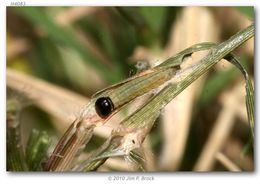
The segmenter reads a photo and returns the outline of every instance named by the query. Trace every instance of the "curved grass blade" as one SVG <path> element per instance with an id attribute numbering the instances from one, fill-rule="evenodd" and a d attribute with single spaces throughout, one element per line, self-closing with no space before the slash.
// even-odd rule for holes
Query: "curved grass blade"
<path id="1" fill-rule="evenodd" d="M 254 139 L 254 91 L 251 80 L 247 72 L 240 62 L 238 60 L 233 54 L 230 54 L 224 58 L 233 64 L 240 70 L 244 77 L 246 83 L 245 87 L 246 91 L 246 106 L 247 110 L 248 120 L 251 130 L 251 134 Z"/>
<path id="2" fill-rule="evenodd" d="M 72 165 L 72 161 L 80 148 L 89 141 L 92 136 L 93 128 L 99 123 L 103 124 L 117 112 L 126 104 L 130 102 L 137 97 L 142 95 L 158 87 L 164 83 L 172 78 L 175 74 L 179 67 L 182 62 L 181 59 L 195 51 L 208 49 L 213 45 L 209 44 L 204 45 L 200 44 L 199 45 L 195 45 L 181 53 L 175 58 L 166 61 L 167 68 L 162 66 L 157 68 L 145 71 L 135 76 L 121 82 L 117 84 L 111 86 L 93 95 L 90 102 L 83 111 L 81 118 L 76 119 L 71 125 L 67 131 L 60 140 L 51 156 L 46 165 L 45 170 L 60 171 L 68 170 Z M 110 114 L 108 118 L 103 119 L 99 117 L 96 113 L 94 109 L 95 105 L 95 101 L 101 97 L 110 97 L 116 109 Z M 172 63 L 168 64 L 169 61 Z"/>
<path id="3" fill-rule="evenodd" d="M 83 170 L 87 171 L 95 169 L 103 163 L 108 157 L 118 155 L 125 155 L 135 148 L 136 148 L 136 145 L 125 145 L 125 141 L 126 142 L 134 140 L 138 136 L 139 142 L 139 146 L 145 137 L 145 135 L 138 135 L 139 131 L 143 129 L 148 129 L 152 126 L 154 122 L 144 122 L 152 118 L 155 120 L 158 117 L 153 113 L 160 113 L 160 110 L 163 108 L 173 99 L 187 87 L 193 82 L 206 72 L 214 65 L 223 58 L 227 56 L 231 52 L 239 46 L 250 38 L 254 36 L 254 26 L 252 25 L 247 28 L 239 32 L 232 37 L 228 40 L 216 46 L 212 47 L 211 52 L 198 63 L 190 74 L 178 83 L 172 83 L 164 88 L 156 95 L 147 101 L 145 105 L 137 110 L 123 121 L 121 123 L 118 129 L 113 133 L 111 138 L 93 155 L 93 157 L 88 160 L 87 163 L 83 164 L 84 166 Z M 114 134 L 125 136 L 120 139 L 120 145 L 117 140 L 116 145 L 111 140 Z M 173 62 L 177 62 L 174 59 Z"/>

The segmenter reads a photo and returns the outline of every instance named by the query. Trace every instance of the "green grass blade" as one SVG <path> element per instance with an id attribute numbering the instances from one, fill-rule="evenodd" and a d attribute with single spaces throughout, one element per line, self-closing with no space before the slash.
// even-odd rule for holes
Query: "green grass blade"
<path id="1" fill-rule="evenodd" d="M 243 75 L 246 83 L 245 90 L 246 88 L 246 106 L 247 110 L 248 120 L 251 130 L 251 134 L 254 139 L 254 91 L 251 80 L 247 72 L 244 67 L 240 64 L 238 60 L 234 55 L 230 54 L 225 58 L 237 67 Z"/>
<path id="2" fill-rule="evenodd" d="M 25 162 L 25 159 L 24 154 L 22 148 L 20 134 L 19 114 L 21 107 L 20 103 L 18 101 L 10 99 L 11 100 L 7 100 L 7 149 L 6 153 L 7 159 L 7 171 L 26 171 L 27 169 Z"/>
<path id="3" fill-rule="evenodd" d="M 114 73 L 107 73 L 107 69 L 114 70 L 104 64 L 102 64 L 89 53 L 81 43 L 74 35 L 73 31 L 68 27 L 62 27 L 58 25 L 45 13 L 43 8 L 31 7 L 19 7 L 15 9 L 24 16 L 30 21 L 37 27 L 43 28 L 44 32 L 45 30 L 49 36 L 53 41 L 58 43 L 62 46 L 70 47 L 77 51 L 84 61 L 96 69 L 100 74 L 102 76 L 107 80 L 112 81 L 110 75 Z"/>
<path id="4" fill-rule="evenodd" d="M 189 75 L 179 82 L 170 84 L 164 88 L 157 94 L 153 97 L 147 101 L 147 103 L 133 113 L 120 123 L 120 127 L 112 135 L 120 136 L 120 134 L 125 137 L 121 137 L 120 143 L 124 143 L 128 139 L 122 140 L 123 138 L 127 138 L 127 134 L 132 134 L 139 131 L 143 129 L 148 130 L 153 126 L 154 122 L 146 122 L 148 121 L 155 120 L 158 116 L 156 113 L 166 106 L 169 102 L 173 99 L 193 82 L 210 69 L 214 65 L 227 55 L 254 35 L 254 27 L 253 25 L 241 31 L 232 37 L 228 40 L 212 48 L 210 53 L 202 59 Z M 101 148 L 102 152 L 98 151 L 98 154 L 94 154 L 93 161 L 90 161 L 85 168 L 85 170 L 91 170 L 91 168 L 100 166 L 108 157 L 116 155 L 128 155 L 124 154 L 132 150 L 136 146 L 123 145 L 119 145 L 117 140 L 114 145 L 111 137 Z M 174 60 L 171 62 L 176 63 L 176 61 Z M 252 97 L 248 98 L 249 102 Z M 170 61 L 168 61 L 167 65 L 169 65 Z M 251 88 L 249 84 L 248 90 Z M 142 139 L 138 142 L 142 143 Z M 98 155 L 98 159 L 94 158 Z M 140 138 L 145 137 L 145 134 Z M 250 106 L 249 104 L 250 109 L 252 109 Z"/>
<path id="5" fill-rule="evenodd" d="M 252 20 L 254 19 L 254 15 L 255 15 L 254 11 L 254 7 L 252 6 L 238 6 L 240 7 L 236 7 L 240 12 L 244 14 L 249 18 Z"/>
<path id="6" fill-rule="evenodd" d="M 166 17 L 167 7 L 146 7 L 144 6 L 139 8 L 139 11 L 142 16 L 151 30 L 157 35 L 159 35 L 160 32 L 166 19 Z"/>
<path id="7" fill-rule="evenodd" d="M 27 143 L 26 150 L 26 160 L 28 167 L 30 171 L 41 171 L 42 169 L 42 164 L 47 157 L 47 151 L 50 144 L 50 139 L 47 134 L 46 132 L 40 132 L 36 130 L 32 130 L 29 139 Z"/>

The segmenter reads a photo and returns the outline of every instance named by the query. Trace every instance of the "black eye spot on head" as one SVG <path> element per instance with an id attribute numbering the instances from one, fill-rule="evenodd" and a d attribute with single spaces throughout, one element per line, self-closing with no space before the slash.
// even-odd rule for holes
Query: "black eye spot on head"
<path id="1" fill-rule="evenodd" d="M 113 103 L 109 97 L 101 97 L 96 100 L 95 107 L 97 113 L 101 118 L 105 118 L 106 117 L 114 110 L 114 106 Z"/>

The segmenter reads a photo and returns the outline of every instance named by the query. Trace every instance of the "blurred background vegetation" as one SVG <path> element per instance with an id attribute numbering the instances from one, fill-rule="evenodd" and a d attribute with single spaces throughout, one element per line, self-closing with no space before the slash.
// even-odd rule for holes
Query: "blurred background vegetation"
<path id="1" fill-rule="evenodd" d="M 148 61 L 152 65 L 175 54 L 180 51 L 182 47 L 171 47 L 173 36 L 177 28 L 188 23 L 177 24 L 179 18 L 185 21 L 185 12 L 192 12 L 186 14 L 193 18 L 190 25 L 196 25 L 196 27 L 186 27 L 178 36 L 179 43 L 187 42 L 188 34 L 196 33 L 196 28 L 200 28 L 207 33 L 211 31 L 204 28 L 206 23 L 195 14 L 191 15 L 193 10 L 200 12 L 206 12 L 205 17 L 210 16 L 214 26 L 209 28 L 217 32 L 212 33 L 214 42 L 222 42 L 238 31 L 244 28 L 254 20 L 254 7 L 110 7 L 7 7 L 7 69 L 12 69 L 14 73 L 21 72 L 31 78 L 44 80 L 55 87 L 63 88 L 69 91 L 69 96 L 74 97 L 83 107 L 93 93 L 107 86 L 129 77 L 137 72 L 136 63 L 140 61 Z M 172 160 L 167 161 L 167 155 L 163 155 L 163 151 L 163 146 L 167 141 L 162 125 L 163 119 L 158 120 L 149 137 L 150 150 L 153 158 L 147 162 L 151 164 L 149 170 L 200 170 L 196 164 L 199 160 L 207 141 L 214 130 L 215 124 L 225 105 L 221 99 L 232 89 L 239 91 L 242 90 L 233 88 L 244 83 L 241 74 L 233 67 L 223 63 L 208 73 L 192 106 L 188 127 L 181 152 L 177 167 Z M 73 117 L 77 115 L 74 104 L 70 106 L 71 100 L 62 99 L 65 93 L 55 92 L 56 97 L 52 97 L 47 93 L 54 88 L 47 85 L 35 92 L 32 87 L 37 86 L 31 79 L 24 81 L 24 85 L 19 88 L 9 82 L 9 77 L 7 74 L 7 100 L 18 100 L 18 105 L 11 103 L 19 112 L 19 117 L 9 117 L 15 121 L 18 120 L 21 131 L 20 137 L 22 149 L 25 155 L 32 157 L 39 160 L 25 158 L 27 163 L 22 170 L 41 170 L 42 159 L 46 159 L 46 155 L 42 152 L 37 155 L 40 157 L 34 157 L 32 149 L 26 149 L 26 144 L 44 152 L 49 147 L 48 154 L 54 147 L 57 140 L 70 124 L 70 119 L 65 111 L 59 115 L 59 108 L 71 107 Z M 235 109 L 231 124 L 224 141 L 214 149 L 214 158 L 204 171 L 234 171 L 238 170 L 249 171 L 254 170 L 254 157 L 253 149 L 249 148 L 250 130 L 247 121 L 244 98 L 244 93 L 235 101 L 240 109 Z M 253 40 L 235 51 L 250 75 L 254 77 L 254 61 Z M 117 170 L 128 170 L 128 166 L 122 168 L 112 160 L 99 169 L 100 171 Z M 95 135 L 85 152 L 87 152 L 101 144 L 104 140 L 104 136 Z M 171 141 L 176 141 L 177 136 L 172 135 Z M 39 103 L 41 98 L 47 105 Z M 173 48 L 177 51 L 164 52 Z M 179 149 L 168 149 L 173 152 Z M 57 99 L 62 100 L 55 105 Z M 6 105 L 9 113 L 10 105 Z M 223 100 L 232 98 L 226 96 Z M 12 156 L 7 153 L 7 159 Z M 11 114 L 15 114 L 12 107 Z M 170 159 L 175 155 L 168 155 Z M 183 117 L 188 113 L 182 113 Z M 37 143 L 32 144 L 36 139 Z"/>

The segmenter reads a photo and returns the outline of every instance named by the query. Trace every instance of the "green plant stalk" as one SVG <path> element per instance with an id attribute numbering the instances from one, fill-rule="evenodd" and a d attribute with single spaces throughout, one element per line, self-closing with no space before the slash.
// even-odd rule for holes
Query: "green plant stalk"
<path id="1" fill-rule="evenodd" d="M 180 53 L 177 57 L 172 60 L 171 64 L 168 64 L 168 59 L 165 67 L 161 67 L 150 69 L 121 82 L 111 86 L 93 95 L 91 100 L 82 113 L 82 115 L 73 122 L 67 131 L 60 140 L 57 145 L 54 151 L 48 161 L 46 165 L 45 170 L 50 171 L 64 171 L 69 170 L 72 166 L 72 162 L 81 147 L 82 148 L 91 139 L 94 127 L 99 123 L 104 124 L 108 120 L 116 113 L 126 104 L 130 102 L 137 97 L 142 95 L 158 87 L 166 82 L 172 78 L 180 67 L 179 67 L 182 62 L 182 59 L 194 51 L 209 49 L 212 45 L 207 45 L 198 44 L 200 45 L 195 45 L 190 48 L 184 52 Z M 104 119 L 97 115 L 95 108 L 95 104 L 96 100 L 101 97 L 110 97 L 115 107 L 113 112 L 108 116 L 110 117 Z"/>
<path id="2" fill-rule="evenodd" d="M 188 86 L 199 77 L 210 69 L 214 65 L 232 51 L 254 35 L 254 26 L 252 25 L 241 31 L 226 41 L 216 46 L 210 44 L 203 49 L 212 47 L 210 53 L 204 58 L 200 62 L 186 78 L 177 84 L 171 84 L 167 86 L 140 109 L 130 116 L 125 119 L 121 124 L 121 128 L 125 128 L 126 131 L 136 130 L 142 128 L 147 127 L 147 123 L 145 122 L 155 112 L 160 110 Z M 98 122 L 105 123 L 105 120 L 98 118 L 93 108 L 96 99 L 105 95 L 114 98 L 119 98 L 115 102 L 118 108 L 126 103 L 154 88 L 155 87 L 142 89 L 147 83 L 152 84 L 151 82 L 158 79 L 154 78 L 148 79 L 153 76 L 148 76 L 140 81 L 136 81 L 141 76 L 134 77 L 120 83 L 112 86 L 96 94 L 92 99 L 86 110 L 90 110 L 93 112 L 85 112 L 84 119 L 86 123 L 88 117 L 91 118 L 92 126 L 91 131 Z M 89 136 L 87 141 L 84 141 L 84 133 L 80 136 L 75 134 L 81 129 L 79 128 L 71 127 L 71 131 L 75 131 L 72 133 L 67 133 L 74 138 L 69 138 L 65 135 L 60 144 L 57 145 L 58 154 L 54 153 L 53 157 L 60 157 L 61 166 L 62 165 L 70 164 L 77 151 L 77 148 L 81 145 L 88 142 L 92 134 L 89 127 L 86 132 Z M 165 61 L 163 64 L 151 71 L 157 73 L 162 69 L 167 71 L 169 67 L 175 67 L 180 65 L 185 57 L 193 52 L 195 47 L 191 47 L 178 55 Z M 141 75 L 151 74 L 155 75 L 149 70 Z M 130 90 L 130 95 L 125 93 Z M 61 154 L 58 152 L 66 152 L 67 153 Z M 139 86 L 134 86 L 138 82 Z M 67 169 L 57 169 L 62 171 Z M 54 170 L 53 167 L 48 170 Z M 204 45 L 196 45 L 200 47 Z M 160 86 L 159 82 L 156 86 Z M 110 116 L 114 114 L 115 110 Z M 203 48 L 197 47 L 202 50 Z M 61 150 L 58 149 L 62 146 Z M 97 118 L 93 121 L 96 116 Z"/>
<path id="3" fill-rule="evenodd" d="M 172 84 L 166 87 L 157 95 L 150 100 L 149 100 L 147 104 L 126 120 L 122 125 L 128 128 L 143 127 L 142 125 L 144 118 L 148 118 L 154 111 L 162 109 L 165 106 L 181 92 L 202 75 L 208 71 L 211 67 L 238 47 L 249 39 L 254 36 L 254 26 L 252 25 L 247 28 L 239 32 L 226 41 L 212 48 L 210 53 L 206 57 L 201 60 L 200 65 L 198 65 L 194 68 L 193 72 L 178 84 Z M 250 109 L 254 109 L 252 99 L 250 99 L 250 106 L 249 104 Z M 253 126 L 253 120 L 250 120 L 251 126 Z M 251 114 L 255 113 L 251 111 Z"/>
<path id="4" fill-rule="evenodd" d="M 211 51 L 207 56 L 203 58 L 190 75 L 185 78 L 179 83 L 170 84 L 163 89 L 156 95 L 149 100 L 142 108 L 140 108 L 131 115 L 121 122 L 120 127 L 120 131 L 127 131 L 127 133 L 130 133 L 146 127 L 151 128 L 147 125 L 153 125 L 153 122 L 145 122 L 147 119 L 152 117 L 155 113 L 159 111 L 163 108 L 173 99 L 193 82 L 210 69 L 214 65 L 223 58 L 224 58 L 231 52 L 249 39 L 254 36 L 254 26 L 252 25 L 247 28 L 239 32 L 233 36 L 228 40 L 214 47 L 212 47 Z M 105 143 L 106 152 L 102 146 L 100 151 L 98 151 L 98 158 L 92 157 L 93 161 L 86 164 L 85 168 L 83 170 L 87 171 L 90 170 L 95 169 L 99 166 L 104 162 L 104 158 L 106 159 L 110 156 L 119 155 L 119 154 L 114 147 L 114 144 L 109 144 L 109 141 Z M 250 109 L 253 109 L 253 103 L 252 101 L 250 106 L 249 104 Z M 171 61 L 175 63 L 175 60 Z M 250 114 L 253 114 L 252 110 Z"/>
<path id="5" fill-rule="evenodd" d="M 166 61 L 152 69 L 149 69 L 125 80 L 113 85 L 98 92 L 92 96 L 92 99 L 97 99 L 100 97 L 110 97 L 116 109 L 120 107 L 129 102 L 135 98 L 144 94 L 158 87 L 174 77 L 177 71 L 180 70 L 180 66 L 183 62 L 184 58 L 191 55 L 193 53 L 199 51 L 209 49 L 216 44 L 207 42 L 205 43 L 196 44 L 183 51 L 179 53 L 175 56 L 166 60 Z"/>

